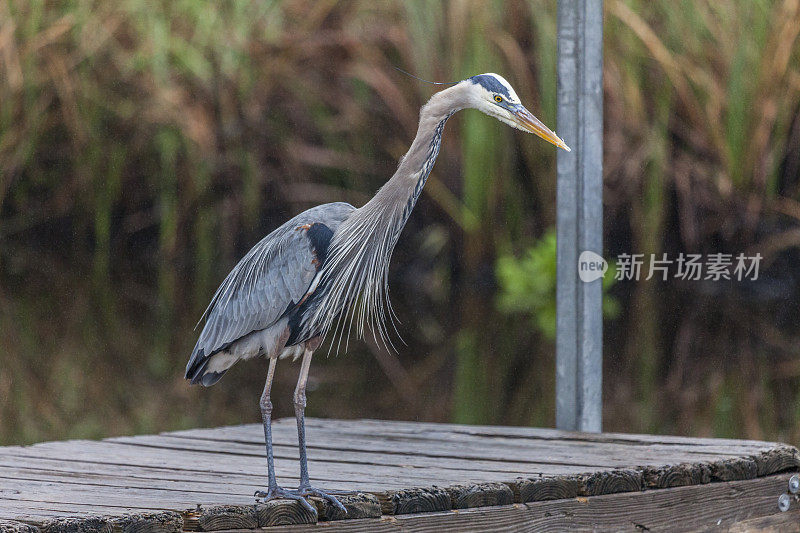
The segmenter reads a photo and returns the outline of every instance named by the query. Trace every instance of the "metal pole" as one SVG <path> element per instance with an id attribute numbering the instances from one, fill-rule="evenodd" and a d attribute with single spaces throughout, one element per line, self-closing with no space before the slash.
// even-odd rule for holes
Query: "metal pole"
<path id="1" fill-rule="evenodd" d="M 588 431 L 600 431 L 602 411 L 602 279 L 583 283 L 578 276 L 578 256 L 586 250 L 602 255 L 602 124 L 603 0 L 558 0 L 558 95 L 557 130 L 572 149 L 570 153 L 559 149 L 557 159 L 557 319 L 556 356 L 556 426 L 561 429 Z"/>

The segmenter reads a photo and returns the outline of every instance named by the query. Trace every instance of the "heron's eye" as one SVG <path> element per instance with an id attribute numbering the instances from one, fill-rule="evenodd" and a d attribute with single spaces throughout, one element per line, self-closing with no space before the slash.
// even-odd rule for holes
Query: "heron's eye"
<path id="1" fill-rule="evenodd" d="M 494 98 L 495 102 L 500 103 L 504 102 L 503 101 L 503 97 L 499 95 L 495 95 Z"/>

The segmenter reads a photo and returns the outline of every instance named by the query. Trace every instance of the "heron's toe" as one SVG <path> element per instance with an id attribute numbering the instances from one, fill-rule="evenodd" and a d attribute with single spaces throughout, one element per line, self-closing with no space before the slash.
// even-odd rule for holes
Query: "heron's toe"
<path id="1" fill-rule="evenodd" d="M 300 487 L 297 492 L 299 494 L 303 496 L 313 496 L 318 497 L 327 501 L 344 513 L 347 514 L 347 510 L 332 493 L 337 491 L 324 491 L 314 487 L 309 486 L 307 487 Z M 348 494 L 345 492 L 337 492 L 340 494 Z"/>
<path id="2" fill-rule="evenodd" d="M 316 508 L 308 502 L 305 496 L 297 491 L 285 489 L 281 487 L 275 487 L 273 488 L 268 488 L 266 491 L 260 490 L 255 491 L 254 495 L 258 503 L 265 503 L 272 500 L 281 499 L 295 500 L 300 502 L 306 509 L 316 515 L 317 513 Z"/>

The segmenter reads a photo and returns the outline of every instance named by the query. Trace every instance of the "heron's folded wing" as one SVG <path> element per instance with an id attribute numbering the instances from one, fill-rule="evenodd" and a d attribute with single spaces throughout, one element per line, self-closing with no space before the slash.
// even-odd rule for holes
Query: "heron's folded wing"
<path id="1" fill-rule="evenodd" d="M 317 272 L 318 264 L 312 245 L 303 226 L 308 224 L 322 223 L 334 230 L 339 224 L 354 208 L 348 204 L 335 203 L 322 205 L 308 210 L 295 217 L 265 237 L 248 252 L 225 279 L 214 296 L 205 314 L 206 321 L 187 367 L 187 371 L 198 363 L 198 359 L 207 357 L 225 348 L 233 342 L 250 333 L 270 326 L 305 296 Z"/>

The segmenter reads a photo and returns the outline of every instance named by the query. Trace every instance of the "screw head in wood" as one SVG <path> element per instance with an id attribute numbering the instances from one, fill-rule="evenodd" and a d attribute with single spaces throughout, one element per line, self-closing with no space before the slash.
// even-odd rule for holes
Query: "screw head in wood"
<path id="1" fill-rule="evenodd" d="M 781 512 L 785 512 L 789 510 L 790 506 L 790 498 L 788 494 L 781 494 L 778 500 L 778 507 Z"/>
<path id="2" fill-rule="evenodd" d="M 797 494 L 800 490 L 800 477 L 798 474 L 794 474 L 789 478 L 788 486 L 789 492 L 793 494 Z"/>

